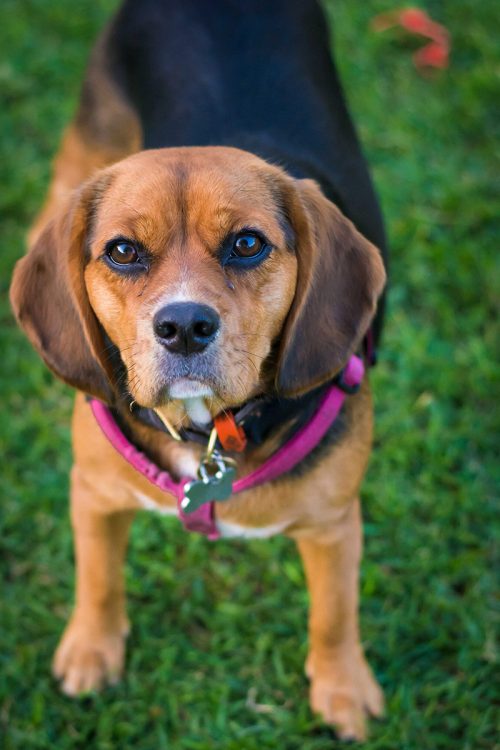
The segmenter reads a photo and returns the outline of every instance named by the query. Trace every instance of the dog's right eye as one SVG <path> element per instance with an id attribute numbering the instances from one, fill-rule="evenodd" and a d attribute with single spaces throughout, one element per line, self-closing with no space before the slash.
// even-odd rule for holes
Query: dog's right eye
<path id="1" fill-rule="evenodd" d="M 118 265 L 130 265 L 136 263 L 139 259 L 139 253 L 135 245 L 124 241 L 119 241 L 109 246 L 106 251 L 107 256 L 114 263 Z"/>

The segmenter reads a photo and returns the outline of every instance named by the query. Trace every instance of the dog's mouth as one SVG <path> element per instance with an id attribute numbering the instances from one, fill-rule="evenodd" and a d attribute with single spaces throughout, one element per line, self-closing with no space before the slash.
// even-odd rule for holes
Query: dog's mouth
<path id="1" fill-rule="evenodd" d="M 218 400 L 213 388 L 207 382 L 191 377 L 180 377 L 168 383 L 163 389 L 163 395 L 160 399 L 161 403 L 155 410 L 160 416 L 169 414 L 170 405 L 177 404 L 193 424 L 204 425 L 209 423 L 213 416 L 214 401 Z"/>
<path id="2" fill-rule="evenodd" d="M 160 350 L 155 352 L 156 356 L 132 359 L 127 363 L 128 377 L 128 391 L 132 400 L 146 408 L 168 410 L 170 414 L 181 414 L 183 410 L 189 413 L 188 405 L 195 403 L 202 404 L 213 415 L 224 409 L 237 407 L 253 396 L 260 387 L 255 376 L 257 369 L 225 352 L 227 356 L 221 356 L 220 350 L 211 347 L 209 350 L 188 356 L 177 355 Z"/>
<path id="3" fill-rule="evenodd" d="M 178 355 L 164 354 L 159 364 L 159 379 L 161 398 L 167 401 L 176 400 L 182 400 L 190 398 L 209 398 L 217 393 L 219 363 L 215 353 L 204 352 L 187 357 Z"/>
<path id="4" fill-rule="evenodd" d="M 164 358 L 161 366 L 156 397 L 156 408 L 169 410 L 170 406 L 179 407 L 185 412 L 192 422 L 203 424 L 210 421 L 212 413 L 221 399 L 221 383 L 217 374 L 219 370 L 214 357 L 209 357 L 205 354 L 192 357 L 179 357 L 171 356 Z"/>

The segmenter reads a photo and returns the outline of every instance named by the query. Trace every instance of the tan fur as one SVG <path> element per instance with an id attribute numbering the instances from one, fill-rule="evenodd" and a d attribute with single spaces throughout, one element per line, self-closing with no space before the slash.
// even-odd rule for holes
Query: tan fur
<path id="1" fill-rule="evenodd" d="M 144 151 L 102 171 L 63 204 L 45 227 L 37 229 L 35 243 L 17 268 L 10 297 L 19 320 L 50 367 L 67 382 L 105 398 L 117 388 L 100 330 L 114 342 L 126 366 L 130 396 L 143 406 L 159 407 L 178 424 L 187 420 L 182 404 L 166 400 L 165 352 L 152 333 L 154 311 L 178 295 L 215 307 L 223 323 L 211 363 L 212 413 L 240 404 L 276 381 L 288 393 L 304 392 L 331 377 L 358 345 L 374 311 L 385 277 L 379 254 L 323 196 L 313 182 L 298 182 L 249 153 L 223 148 Z M 224 522 L 259 528 L 280 524 L 297 543 L 304 564 L 311 597 L 309 673 L 312 706 L 345 737 L 364 737 L 364 715 L 382 713 L 383 699 L 363 656 L 357 624 L 357 581 L 361 547 L 359 491 L 371 449 L 372 409 L 368 382 L 346 403 L 346 435 L 305 474 L 254 489 L 217 506 L 217 517 Z M 130 522 L 146 497 L 164 511 L 174 510 L 173 501 L 130 467 L 106 441 L 81 393 L 76 400 L 73 427 L 74 455 L 71 502 L 77 565 L 75 610 L 55 656 L 54 672 L 70 696 L 115 681 L 122 671 L 127 624 L 122 568 Z M 224 236 L 244 227 L 259 227 L 276 247 L 261 267 L 245 273 L 222 269 L 216 255 Z M 202 448 L 191 444 L 181 445 L 127 417 L 136 442 L 176 478 L 187 461 L 196 462 Z M 101 260 L 106 242 L 117 235 L 140 241 L 155 257 L 150 272 L 141 279 L 124 279 Z M 261 463 L 276 447 L 272 441 L 237 458 L 240 476 Z M 57 287 L 37 286 L 49 245 L 54 258 Z M 333 318 L 324 318 L 328 278 L 336 290 Z M 68 323 L 63 347 L 53 336 L 61 316 Z M 52 296 L 65 291 L 56 317 L 50 307 Z M 81 365 L 77 374 L 71 369 L 76 357 Z"/>

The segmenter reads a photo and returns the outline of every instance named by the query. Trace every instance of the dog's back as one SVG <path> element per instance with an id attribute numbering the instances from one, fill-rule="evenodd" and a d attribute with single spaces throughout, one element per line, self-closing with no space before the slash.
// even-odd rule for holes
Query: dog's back
<path id="1" fill-rule="evenodd" d="M 314 178 L 326 194 L 386 256 L 386 241 L 378 204 L 332 59 L 326 22 L 319 4 L 314 0 L 187 0 L 178 3 L 171 0 L 126 0 L 105 34 L 98 63 L 101 69 L 104 61 L 113 79 L 121 88 L 140 118 L 144 147 L 208 145 L 229 145 L 248 150 L 282 166 L 295 176 Z"/>

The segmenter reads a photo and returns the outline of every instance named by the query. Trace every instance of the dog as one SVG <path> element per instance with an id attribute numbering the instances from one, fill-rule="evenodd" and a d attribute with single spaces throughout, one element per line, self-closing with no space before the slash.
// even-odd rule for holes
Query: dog
<path id="1" fill-rule="evenodd" d="M 370 359 L 381 330 L 386 244 L 380 211 L 332 59 L 324 15 L 314 0 L 182 0 L 126 0 L 100 37 L 91 56 L 76 117 L 64 134 L 46 203 L 29 236 L 29 252 L 16 264 L 10 298 L 17 320 L 51 371 L 77 390 L 73 422 L 74 463 L 71 474 L 71 515 L 76 551 L 76 605 L 54 658 L 53 673 L 71 697 L 115 682 L 121 675 L 128 627 L 122 569 L 130 523 L 141 508 L 176 514 L 192 529 L 216 536 L 265 537 L 282 532 L 295 540 L 304 565 L 310 597 L 308 673 L 311 707 L 344 738 L 364 739 L 367 715 L 382 715 L 383 695 L 364 657 L 358 634 L 358 574 L 361 552 L 360 488 L 372 446 L 372 406 L 368 379 L 348 384 L 346 370 L 365 346 Z M 324 416 L 336 398 L 336 418 Z"/>

